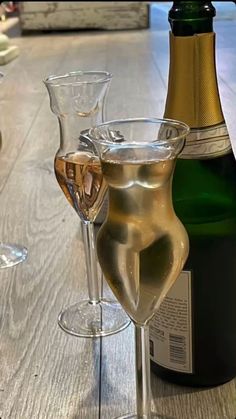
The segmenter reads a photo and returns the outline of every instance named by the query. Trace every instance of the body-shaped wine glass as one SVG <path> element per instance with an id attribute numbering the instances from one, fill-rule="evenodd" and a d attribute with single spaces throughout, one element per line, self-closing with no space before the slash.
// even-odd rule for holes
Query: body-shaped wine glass
<path id="1" fill-rule="evenodd" d="M 51 110 L 58 118 L 60 129 L 60 147 L 56 154 L 54 165 L 56 178 L 68 201 L 80 216 L 84 246 L 89 299 L 83 300 L 63 310 L 59 315 L 58 323 L 63 330 L 75 336 L 94 337 L 110 335 L 124 329 L 129 323 L 129 319 L 117 301 L 104 299 L 101 296 L 101 285 L 98 279 L 96 251 L 95 246 L 94 222 L 103 202 L 107 187 L 102 175 L 100 162 L 93 144 L 87 135 L 89 128 L 104 120 L 105 97 L 112 75 L 104 71 L 76 71 L 60 76 L 51 76 L 44 80 L 50 97 Z"/>
<path id="2" fill-rule="evenodd" d="M 188 239 L 187 234 L 182 224 L 175 214 L 172 203 L 172 177 L 176 159 L 183 147 L 188 128 L 185 124 L 176 121 L 138 118 L 140 119 L 121 120 L 108 122 L 90 130 L 90 134 L 100 154 L 103 175 L 108 185 L 109 191 L 109 209 L 108 216 L 98 233 L 97 246 L 98 258 L 106 279 L 118 300 L 134 323 L 136 331 L 137 403 L 137 414 L 122 416 L 122 418 L 143 418 L 159 417 L 151 413 L 150 402 L 150 372 L 148 326 L 148 322 L 157 310 L 164 297 L 182 269 L 188 254 Z"/>

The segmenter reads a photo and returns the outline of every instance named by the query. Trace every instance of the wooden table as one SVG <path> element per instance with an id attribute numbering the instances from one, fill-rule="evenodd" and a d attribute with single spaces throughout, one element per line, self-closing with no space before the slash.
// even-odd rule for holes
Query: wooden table
<path id="1" fill-rule="evenodd" d="M 27 261 L 15 267 L 0 271 L 0 419 L 110 419 L 122 413 L 133 410 L 135 405 L 134 359 L 133 326 L 118 334 L 102 339 L 83 339 L 66 335 L 57 325 L 57 316 L 61 308 L 86 296 L 86 281 L 79 219 L 62 194 L 55 179 L 53 169 L 53 159 L 59 143 L 58 122 L 49 109 L 48 95 L 42 81 L 48 74 L 62 73 L 75 69 L 106 69 L 114 74 L 108 101 L 108 118 L 129 116 L 162 116 L 166 92 L 168 65 L 168 29 L 166 12 L 153 5 L 153 14 L 156 18 L 151 30 L 114 32 L 85 32 L 38 35 L 14 38 L 14 42 L 21 50 L 19 58 L 2 68 L 6 76 L 0 88 L 0 124 L 3 136 L 3 146 L 0 156 L 0 235 L 2 240 L 21 243 L 27 246 L 29 253 Z M 166 383 L 152 375 L 153 402 L 162 419 L 234 419 L 236 414 L 235 380 L 216 388 L 202 389 L 186 388 Z M 215 26 L 218 36 L 217 53 L 220 89 L 226 118 L 232 134 L 235 134 L 236 73 L 235 36 L 235 21 L 218 19 Z"/>

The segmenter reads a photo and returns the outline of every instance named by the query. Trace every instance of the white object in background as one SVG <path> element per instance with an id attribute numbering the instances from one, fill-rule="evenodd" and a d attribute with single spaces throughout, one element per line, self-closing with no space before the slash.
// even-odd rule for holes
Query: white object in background
<path id="1" fill-rule="evenodd" d="M 0 65 L 2 65 L 6 64 L 15 58 L 19 55 L 19 48 L 16 46 L 11 46 L 9 40 L 9 38 L 5 35 L 0 33 Z"/>
<path id="2" fill-rule="evenodd" d="M 107 30 L 130 29 L 137 29 L 149 27 L 149 2 L 140 1 L 83 1 L 65 1 L 67 2 L 58 1 L 54 2 L 50 1 L 24 1 L 19 3 L 19 14 L 22 31 L 41 30 L 79 29 L 102 29 Z"/>
<path id="3" fill-rule="evenodd" d="M 4 34 L 0 33 L 0 65 L 2 65 L 6 64 L 15 58 L 19 55 L 19 48 L 16 46 L 11 46 L 10 43 L 9 38 Z"/>

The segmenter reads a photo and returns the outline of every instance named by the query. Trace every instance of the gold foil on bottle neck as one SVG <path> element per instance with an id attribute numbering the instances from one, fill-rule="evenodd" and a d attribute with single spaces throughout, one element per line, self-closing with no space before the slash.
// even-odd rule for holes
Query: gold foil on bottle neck
<path id="1" fill-rule="evenodd" d="M 215 33 L 198 34 L 191 36 L 175 36 L 170 32 L 170 65 L 168 89 L 165 112 L 164 116 L 168 118 L 178 119 L 186 123 L 192 128 L 201 128 L 218 124 L 224 121 L 219 95 L 217 81 L 215 66 Z"/>

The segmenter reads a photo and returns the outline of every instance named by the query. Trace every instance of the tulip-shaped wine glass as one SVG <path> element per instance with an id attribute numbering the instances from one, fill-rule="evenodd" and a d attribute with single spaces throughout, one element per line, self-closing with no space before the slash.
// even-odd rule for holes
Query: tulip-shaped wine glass
<path id="1" fill-rule="evenodd" d="M 98 279 L 96 249 L 95 244 L 94 221 L 101 208 L 105 194 L 107 190 L 107 186 L 102 175 L 100 161 L 93 144 L 87 135 L 89 128 L 104 120 L 104 111 L 106 94 L 112 76 L 106 71 L 76 71 L 60 76 L 51 76 L 44 80 L 50 97 L 51 110 L 58 118 L 60 129 L 60 147 L 56 154 L 54 165 L 56 178 L 67 199 L 80 217 L 85 254 L 89 299 L 80 301 L 62 311 L 59 315 L 58 322 L 61 328 L 68 333 L 76 336 L 95 337 L 110 335 L 124 329 L 130 321 L 120 304 L 116 301 L 101 298 L 101 285 Z"/>
<path id="2" fill-rule="evenodd" d="M 6 268 L 14 266 L 24 261 L 27 257 L 27 250 L 25 247 L 18 244 L 12 243 L 8 243 L 0 242 L 0 269 L 2 268 Z M 0 150 L 2 146 L 2 139 L 1 130 L 0 132 Z M 3 73 L 0 73 L 0 83 L 4 76 Z"/>
<path id="3" fill-rule="evenodd" d="M 188 254 L 188 239 L 186 231 L 174 212 L 172 204 L 172 177 L 176 159 L 183 147 L 185 138 L 188 132 L 188 126 L 177 121 L 139 118 L 134 119 L 111 121 L 90 129 L 90 136 L 98 150 L 100 156 L 103 175 L 108 185 L 109 197 L 109 208 L 108 215 L 98 234 L 97 243 L 98 258 L 105 277 L 115 295 L 135 325 L 136 347 L 136 379 L 137 413 L 125 415 L 119 418 L 140 419 L 158 418 L 157 414 L 151 412 L 149 341 L 149 332 L 148 323 L 157 310 L 164 297 L 182 269 Z"/>

